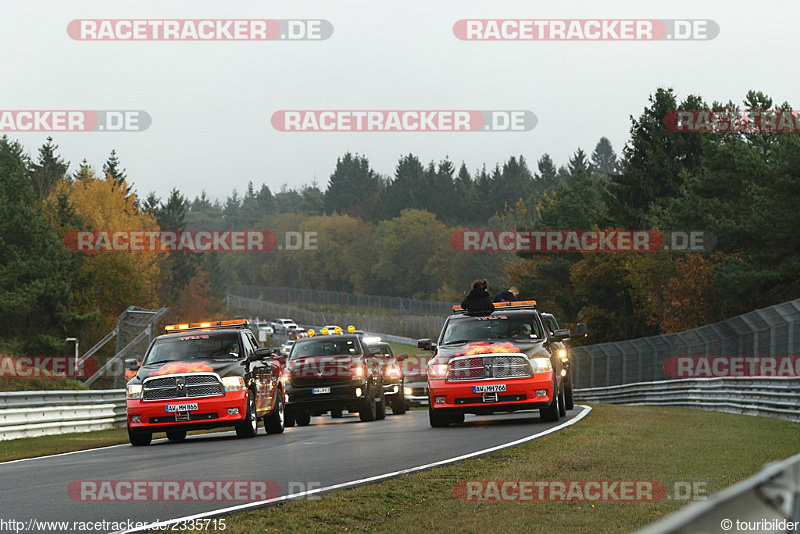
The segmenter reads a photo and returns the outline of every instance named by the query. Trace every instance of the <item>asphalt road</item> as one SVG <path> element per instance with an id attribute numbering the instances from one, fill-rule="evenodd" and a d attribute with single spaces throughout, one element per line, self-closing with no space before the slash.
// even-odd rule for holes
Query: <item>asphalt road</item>
<path id="1" fill-rule="evenodd" d="M 148 447 L 118 446 L 71 454 L 0 464 L 0 531 L 4 531 L 2 520 L 28 521 L 34 519 L 41 521 L 162 521 L 240 505 L 244 502 L 85 502 L 73 500 L 66 491 L 71 481 L 90 480 L 261 480 L 277 482 L 281 495 L 298 492 L 298 488 L 316 488 L 351 482 L 449 459 L 504 444 L 546 431 L 578 416 L 588 408 L 577 407 L 558 423 L 542 423 L 537 411 L 489 416 L 467 416 L 466 423 L 443 429 L 430 428 L 426 411 L 411 411 L 401 416 L 388 415 L 386 420 L 364 423 L 351 414 L 335 421 L 328 416 L 313 417 L 311 426 L 289 428 L 281 435 L 267 435 L 261 427 L 256 438 L 238 440 L 232 432 L 191 436 L 182 444 L 158 440 Z"/>

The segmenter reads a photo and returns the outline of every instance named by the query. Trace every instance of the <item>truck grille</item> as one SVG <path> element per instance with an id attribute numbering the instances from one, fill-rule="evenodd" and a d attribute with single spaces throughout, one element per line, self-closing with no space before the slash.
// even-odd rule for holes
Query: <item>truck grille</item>
<path id="1" fill-rule="evenodd" d="M 219 378 L 213 374 L 195 374 L 193 375 L 173 375 L 145 380 L 143 387 L 143 400 L 148 401 L 180 399 L 198 397 L 219 396 L 224 394 L 224 388 Z"/>
<path id="2" fill-rule="evenodd" d="M 351 377 L 291 377 L 291 385 L 297 387 L 335 386 L 346 385 L 351 382 Z"/>
<path id="3" fill-rule="evenodd" d="M 487 355 L 454 360 L 450 365 L 447 380 L 453 381 L 527 377 L 532 375 L 529 363 L 523 356 L 513 355 Z"/>

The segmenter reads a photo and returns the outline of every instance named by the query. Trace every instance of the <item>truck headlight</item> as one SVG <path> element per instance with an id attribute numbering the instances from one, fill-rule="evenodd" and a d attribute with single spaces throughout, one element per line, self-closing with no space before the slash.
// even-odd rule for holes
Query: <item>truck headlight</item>
<path id="1" fill-rule="evenodd" d="M 397 365 L 392 365 L 386 368 L 386 376 L 390 378 L 399 378 L 401 375 L 400 369 Z"/>
<path id="2" fill-rule="evenodd" d="M 141 399 L 142 395 L 142 384 L 128 384 L 126 387 L 126 399 L 131 400 L 136 400 Z"/>
<path id="3" fill-rule="evenodd" d="M 531 358 L 531 364 L 533 373 L 545 373 L 552 372 L 553 369 L 552 364 L 549 358 Z"/>
<path id="4" fill-rule="evenodd" d="M 246 389 L 245 385 L 244 378 L 239 376 L 231 376 L 222 378 L 222 383 L 226 392 L 244 391 Z"/>
<path id="5" fill-rule="evenodd" d="M 404 395 L 407 396 L 411 396 L 413 392 L 411 387 L 404 387 Z"/>
<path id="6" fill-rule="evenodd" d="M 428 374 L 429 378 L 436 379 L 442 379 L 446 378 L 448 371 L 448 364 L 433 364 L 428 367 Z"/>
<path id="7" fill-rule="evenodd" d="M 563 361 L 567 361 L 568 359 L 568 353 L 566 349 L 558 349 L 557 354 L 559 358 Z"/>
<path id="8" fill-rule="evenodd" d="M 364 366 L 360 365 L 355 366 L 352 371 L 354 377 L 359 378 L 363 378 L 365 375 L 365 370 Z"/>

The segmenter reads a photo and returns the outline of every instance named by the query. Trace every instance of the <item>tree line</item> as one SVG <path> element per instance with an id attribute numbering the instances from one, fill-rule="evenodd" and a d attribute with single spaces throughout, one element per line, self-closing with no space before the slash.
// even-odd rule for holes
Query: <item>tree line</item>
<path id="1" fill-rule="evenodd" d="M 98 340 L 127 306 L 170 307 L 176 319 L 191 320 L 219 314 L 226 289 L 237 284 L 286 286 L 460 301 L 472 278 L 486 277 L 497 292 L 512 284 L 566 322 L 589 321 L 596 342 L 682 330 L 800 296 L 800 252 L 796 212 L 800 190 L 800 141 L 789 133 L 683 133 L 667 130 L 662 119 L 670 110 L 738 109 L 734 102 L 710 104 L 693 94 L 680 101 L 672 89 L 657 89 L 639 117 L 632 118 L 629 137 L 619 157 L 604 137 L 589 155 L 580 148 L 560 167 L 545 153 L 531 170 L 525 157 L 514 156 L 492 168 L 469 169 L 446 158 L 424 164 L 415 154 L 402 155 L 390 177 L 376 172 L 365 155 L 346 153 L 338 159 L 324 189 L 314 182 L 295 188 L 248 184 L 244 192 L 233 191 L 225 200 L 211 199 L 203 192 L 191 199 L 176 188 L 163 199 L 153 193 L 139 195 L 114 151 L 98 172 L 84 160 L 72 174 L 51 138 L 31 157 L 17 141 L 0 137 L 0 311 L 6 320 L 0 325 L 0 347 L 12 352 L 47 353 L 60 347 L 66 335 Z M 458 252 L 449 245 L 450 235 L 460 229 L 583 230 L 592 228 L 639 230 L 706 230 L 717 235 L 716 249 L 701 253 L 540 253 Z M 318 249 L 235 253 L 151 252 L 86 254 L 68 251 L 63 240 L 66 234 L 77 229 L 174 230 L 261 230 L 317 232 Z M 763 93 L 750 91 L 743 101 L 749 110 L 791 109 L 787 102 L 778 106 Z"/>

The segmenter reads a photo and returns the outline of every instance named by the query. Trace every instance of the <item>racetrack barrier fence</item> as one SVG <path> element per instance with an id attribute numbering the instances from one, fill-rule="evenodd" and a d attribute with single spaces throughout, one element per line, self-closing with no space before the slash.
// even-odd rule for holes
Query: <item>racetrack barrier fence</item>
<path id="1" fill-rule="evenodd" d="M 434 338 L 438 336 L 446 315 L 419 315 L 399 314 L 378 316 L 358 314 L 346 312 L 325 312 L 311 310 L 292 305 L 288 305 L 236 295 L 228 294 L 226 300 L 229 314 L 241 313 L 245 316 L 255 316 L 271 318 L 292 318 L 297 324 L 310 325 L 326 325 L 335 324 L 345 328 L 351 324 L 358 329 L 370 332 L 378 332 L 415 339 L 422 338 Z"/>
<path id="2" fill-rule="evenodd" d="M 766 357 L 789 357 L 800 356 L 800 298 L 727 319 L 719 322 L 678 333 L 576 347 L 571 348 L 573 367 L 573 383 L 576 388 L 595 388 L 626 384 L 668 380 L 675 377 L 668 375 L 665 365 L 669 357 Z M 588 333 L 591 337 L 591 324 Z"/>
<path id="3" fill-rule="evenodd" d="M 0 441 L 39 436 L 101 430 L 126 426 L 125 389 L 111 390 L 41 391 L 6 392 L 0 394 Z"/>
<path id="4" fill-rule="evenodd" d="M 281 304 L 298 305 L 308 304 L 316 306 L 322 306 L 340 308 L 347 307 L 380 310 L 384 312 L 412 315 L 429 315 L 446 316 L 452 312 L 452 303 L 444 301 L 424 300 L 399 297 L 359 294 L 345 292 L 285 287 L 273 287 L 244 285 L 231 288 L 229 292 L 238 295 L 251 299 L 260 300 Z"/>

